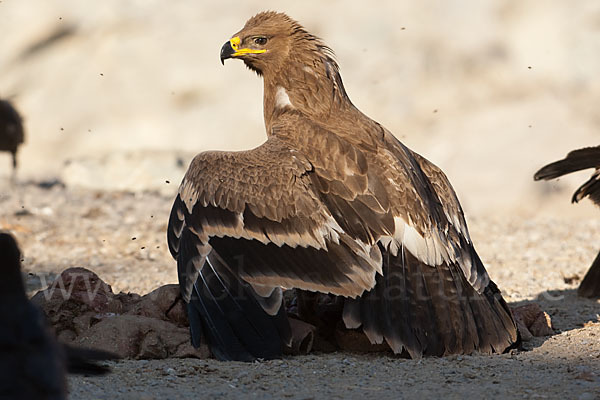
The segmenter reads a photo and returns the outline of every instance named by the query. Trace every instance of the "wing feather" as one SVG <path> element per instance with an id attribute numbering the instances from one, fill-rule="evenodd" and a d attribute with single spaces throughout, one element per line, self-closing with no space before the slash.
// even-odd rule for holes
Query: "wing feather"
<path id="1" fill-rule="evenodd" d="M 211 246 L 222 258 L 226 252 L 246 259 L 237 273 L 244 279 L 254 284 L 295 287 L 354 297 L 373 287 L 375 273 L 381 270 L 381 256 L 374 243 L 365 242 L 346 233 L 322 201 L 321 195 L 313 183 L 314 167 L 308 160 L 276 139 L 271 139 L 254 150 L 242 152 L 213 152 L 201 153 L 193 160 L 181 185 L 171 216 L 168 238 L 172 255 L 177 258 L 181 231 L 187 229 L 194 233 L 204 245 Z M 348 187 L 342 186 L 348 197 L 356 197 Z M 364 209 L 369 208 L 359 201 L 355 202 Z M 366 183 L 357 186 L 367 189 Z M 289 259 L 301 259 L 293 262 Z"/>

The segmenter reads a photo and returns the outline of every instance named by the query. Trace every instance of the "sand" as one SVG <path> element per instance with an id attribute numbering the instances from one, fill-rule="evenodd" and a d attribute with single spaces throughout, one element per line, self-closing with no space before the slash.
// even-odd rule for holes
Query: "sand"
<path id="1" fill-rule="evenodd" d="M 175 2 L 107 0 L 93 3 L 74 0 L 4 0 L 0 2 L 0 97 L 11 98 L 25 118 L 27 141 L 19 155 L 21 165 L 16 186 L 9 186 L 10 158 L 0 152 L 0 228 L 13 230 L 21 245 L 31 293 L 65 268 L 79 266 L 94 270 L 117 291 L 145 293 L 158 286 L 176 281 L 175 266 L 166 248 L 165 231 L 170 204 L 187 165 L 196 152 L 207 149 L 247 149 L 264 141 L 260 79 L 236 62 L 218 63 L 219 48 L 251 15 L 266 8 L 286 11 L 335 49 L 347 90 L 355 104 L 410 146 L 443 168 L 459 194 L 476 247 L 490 274 L 512 306 L 534 301 L 551 315 L 557 334 L 527 342 L 523 350 L 501 356 L 468 356 L 416 361 L 345 353 L 299 357 L 253 364 L 223 363 L 210 360 L 123 361 L 113 365 L 114 373 L 104 378 L 70 378 L 71 398 L 334 398 L 495 397 L 600 399 L 600 303 L 575 297 L 577 285 L 600 248 L 600 213 L 587 201 L 571 206 L 570 193 L 589 176 L 585 172 L 550 183 L 532 182 L 536 169 L 576 148 L 599 144 L 600 58 L 600 4 L 594 0 L 576 2 L 520 0 L 466 2 L 462 0 L 386 1 L 366 4 L 358 1 L 179 1 Z"/>
<path id="2" fill-rule="evenodd" d="M 537 302 L 551 317 L 556 334 L 526 342 L 522 350 L 503 355 L 436 358 L 417 361 L 396 358 L 385 355 L 367 355 L 344 353 L 320 354 L 249 364 L 190 359 L 130 360 L 112 363 L 113 373 L 105 377 L 71 377 L 71 399 L 103 398 L 148 399 L 203 397 L 208 398 L 288 398 L 295 399 L 326 398 L 411 398 L 424 396 L 458 398 L 469 396 L 516 398 L 567 398 L 594 399 L 600 396 L 600 308 L 599 301 L 577 298 L 576 288 L 597 250 L 600 220 L 556 216 L 532 218 L 474 218 L 470 223 L 473 239 L 486 266 L 511 306 Z M 175 265 L 165 246 L 166 220 L 171 201 L 170 197 L 153 192 L 135 194 L 66 189 L 58 185 L 46 190 L 33 183 L 21 184 L 11 194 L 0 197 L 0 228 L 14 231 L 24 251 L 24 271 L 37 275 L 28 277 L 29 291 L 35 291 L 43 279 L 50 279 L 65 268 L 79 266 L 92 269 L 117 291 L 146 293 L 163 284 L 176 282 Z"/>

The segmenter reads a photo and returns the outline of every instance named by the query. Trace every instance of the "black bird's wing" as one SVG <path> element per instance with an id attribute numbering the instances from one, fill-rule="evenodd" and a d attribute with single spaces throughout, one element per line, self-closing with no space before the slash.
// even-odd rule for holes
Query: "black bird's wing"
<path id="1" fill-rule="evenodd" d="M 572 202 L 576 203 L 588 196 L 591 201 L 600 207 L 600 146 L 589 147 L 571 151 L 564 159 L 548 164 L 535 173 L 534 180 L 547 180 L 556 178 L 569 173 L 585 169 L 595 168 L 595 170 L 590 178 L 575 191 L 572 197 Z M 592 264 L 581 283 L 578 292 L 578 296 L 594 298 L 600 296 L 600 252 Z"/>
<path id="2" fill-rule="evenodd" d="M 557 178 L 566 174 L 586 169 L 592 168 L 596 169 L 588 181 L 587 181 L 576 190 L 572 198 L 572 202 L 577 202 L 588 196 L 596 204 L 600 206 L 600 146 L 584 148 L 572 151 L 563 159 L 549 164 L 543 167 L 535 173 L 534 180 L 548 180 Z"/>

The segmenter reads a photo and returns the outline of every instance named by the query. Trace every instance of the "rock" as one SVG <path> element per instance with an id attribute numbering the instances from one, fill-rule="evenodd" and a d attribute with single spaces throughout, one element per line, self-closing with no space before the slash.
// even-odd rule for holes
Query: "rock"
<path id="1" fill-rule="evenodd" d="M 31 299 L 33 303 L 41 307 L 59 337 L 64 330 L 72 331 L 79 334 L 90 327 L 93 315 L 102 314 L 117 314 L 123 312 L 123 304 L 113 293 L 111 287 L 101 280 L 95 273 L 83 268 L 70 268 L 61 273 L 49 288 L 39 292 Z"/>
<path id="2" fill-rule="evenodd" d="M 187 314 L 185 310 L 185 306 L 182 298 L 180 296 L 176 302 L 167 313 L 167 317 L 169 321 L 175 322 L 178 326 L 188 326 L 189 324 L 187 317 Z"/>
<path id="3" fill-rule="evenodd" d="M 77 338 L 76 343 L 80 345 L 113 352 L 124 358 L 143 359 L 157 359 L 177 357 L 185 357 L 208 358 L 210 354 L 209 348 L 205 345 L 196 350 L 189 344 L 190 340 L 188 329 L 175 326 L 169 322 L 140 315 L 119 315 L 106 318 L 94 325 L 82 335 Z"/>
<path id="4" fill-rule="evenodd" d="M 130 314 L 140 315 L 170 321 L 181 327 L 189 326 L 180 294 L 179 286 L 176 284 L 171 284 L 162 286 L 143 296 L 128 312 Z"/>
<path id="5" fill-rule="evenodd" d="M 547 313 L 543 311 L 537 303 L 532 303 L 512 308 L 513 315 L 517 324 L 517 328 L 521 334 L 522 341 L 527 341 L 532 339 L 532 337 L 548 336 L 554 333 L 550 317 Z"/>
<path id="6" fill-rule="evenodd" d="M 97 312 L 119 312 L 122 308 L 121 304 L 113 304 L 114 294 L 111 287 L 100 279 L 95 273 L 84 268 L 69 268 L 61 273 L 48 289 L 38 293 L 31 299 L 37 304 L 47 303 L 62 304 L 61 302 L 68 301 L 81 305 L 85 305 L 90 309 Z M 49 302 L 45 302 L 41 299 L 42 295 Z"/>
<path id="7" fill-rule="evenodd" d="M 59 338 L 66 342 L 112 352 L 123 358 L 148 359 L 167 358 L 171 357 L 182 358 L 189 357 L 208 358 L 211 353 L 205 345 L 196 350 L 190 343 L 187 318 L 179 290 L 178 285 L 165 285 L 143 296 L 132 293 L 120 293 L 115 295 L 110 287 L 93 272 L 83 268 L 72 268 L 62 272 L 50 287 L 34 296 L 31 300 L 42 308 Z M 310 345 L 312 341 L 299 343 L 299 349 Z"/>

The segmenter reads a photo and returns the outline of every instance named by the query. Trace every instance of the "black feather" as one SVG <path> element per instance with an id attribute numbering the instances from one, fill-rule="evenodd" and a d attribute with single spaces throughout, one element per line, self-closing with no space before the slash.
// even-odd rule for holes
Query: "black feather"
<path id="1" fill-rule="evenodd" d="M 536 180 L 549 180 L 580 170 L 592 168 L 596 168 L 600 166 L 600 146 L 595 147 L 589 147 L 576 150 L 569 152 L 567 156 L 563 159 L 549 164 L 543 167 L 535 173 L 534 178 Z"/>
<path id="2" fill-rule="evenodd" d="M 284 307 L 280 307 L 279 312 L 274 316 L 267 315 L 255 298 L 255 294 L 250 286 L 233 273 L 235 259 L 224 260 L 215 253 L 208 257 L 197 278 L 187 308 L 193 345 L 197 347 L 205 340 L 216 358 L 224 360 L 252 361 L 259 358 L 266 359 L 278 358 L 282 356 L 284 346 L 289 340 L 291 334 Z M 178 258 L 178 267 L 180 275 L 180 285 L 185 286 L 182 280 L 191 275 L 185 271 L 189 268 L 195 268 L 190 264 L 200 256 L 197 249 L 198 238 L 185 227 L 182 234 Z"/>

